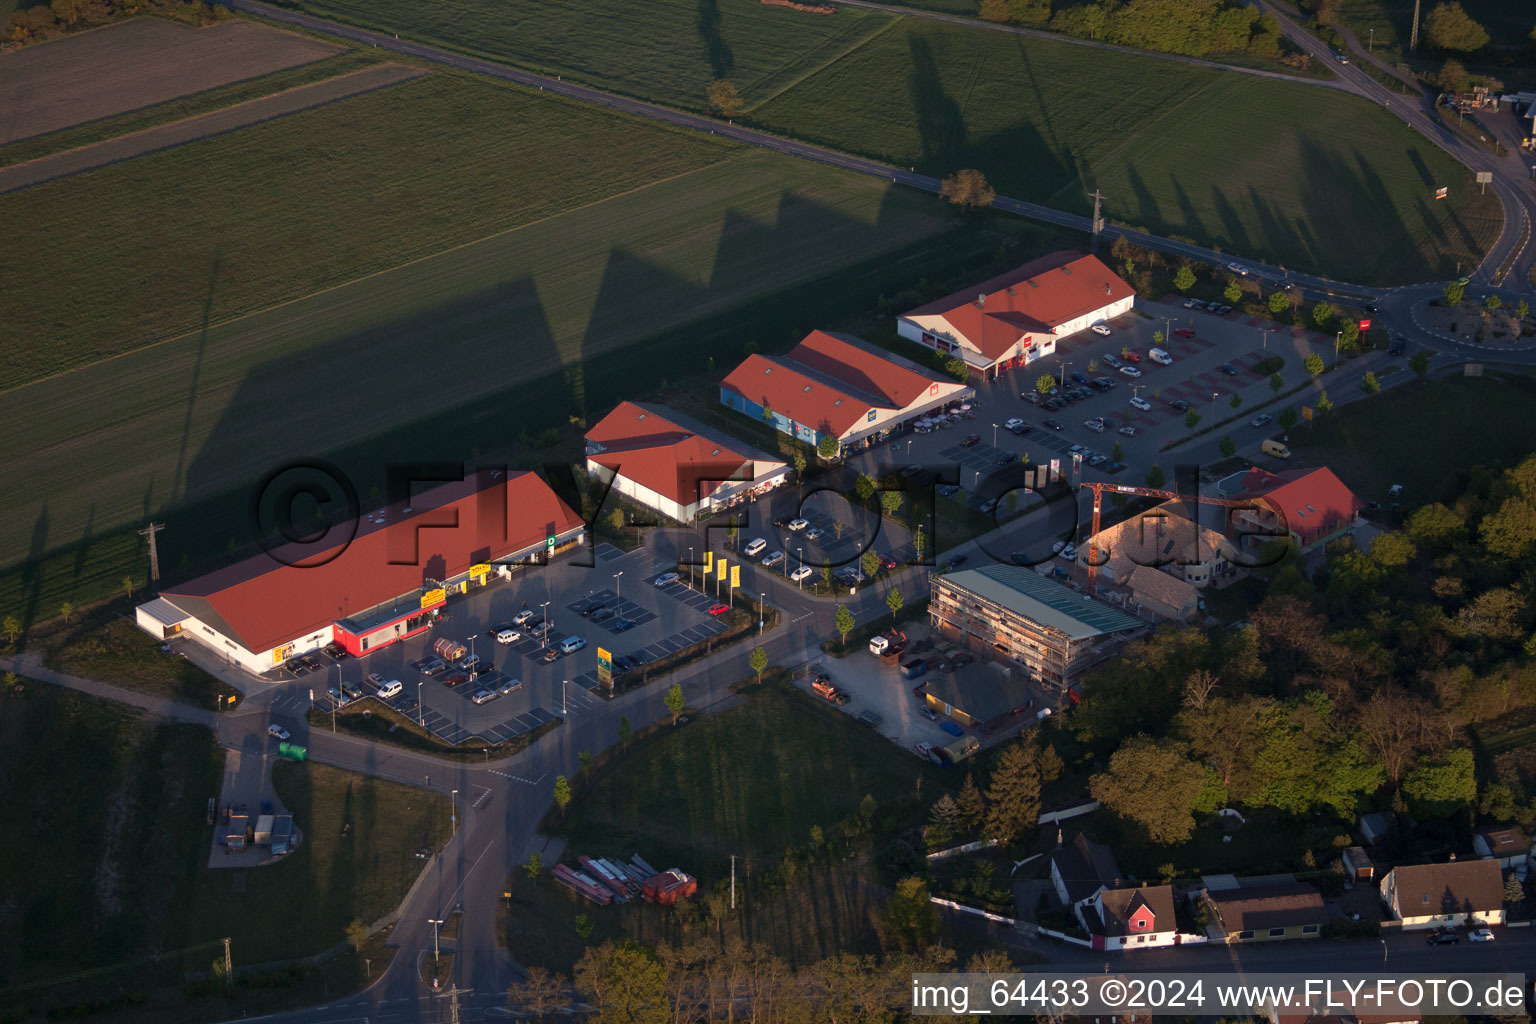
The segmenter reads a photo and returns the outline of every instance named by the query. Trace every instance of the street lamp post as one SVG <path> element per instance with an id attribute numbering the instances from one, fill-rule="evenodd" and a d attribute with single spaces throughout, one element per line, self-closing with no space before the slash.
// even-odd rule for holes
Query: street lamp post
<path id="1" fill-rule="evenodd" d="M 1383 963 L 1385 968 L 1388 961 L 1388 947 L 1384 937 L 1379 939 L 1383 948 Z"/>
<path id="2" fill-rule="evenodd" d="M 760 593 L 760 638 L 763 632 L 765 620 L 765 593 Z"/>
<path id="3" fill-rule="evenodd" d="M 567 679 L 562 679 L 562 715 L 566 714 L 567 710 L 566 695 L 566 688 L 568 681 Z"/>
<path id="4" fill-rule="evenodd" d="M 693 553 L 693 549 L 690 545 L 689 550 L 689 559 L 688 564 L 690 572 L 690 587 L 694 587 Z"/>
<path id="5" fill-rule="evenodd" d="M 997 432 L 999 424 L 994 423 L 993 428 L 994 428 L 994 432 L 993 447 L 996 448 L 997 436 Z"/>
<path id="6" fill-rule="evenodd" d="M 620 590 L 621 578 L 624 573 L 622 570 L 614 574 L 615 585 L 616 604 L 621 604 L 621 597 Z"/>
<path id="7" fill-rule="evenodd" d="M 475 657 L 475 641 L 478 635 L 479 634 L 473 634 L 468 637 L 471 658 Z M 473 660 L 470 664 L 474 664 Z"/>
<path id="8" fill-rule="evenodd" d="M 1061 369 L 1060 386 L 1062 391 L 1065 392 L 1065 383 L 1066 371 L 1072 364 L 1069 362 L 1060 363 Z"/>
<path id="9" fill-rule="evenodd" d="M 1216 399 L 1218 396 L 1217 392 L 1213 391 L 1211 398 L 1211 414 L 1212 426 L 1214 426 L 1214 407 Z"/>
<path id="10" fill-rule="evenodd" d="M 541 604 L 541 650 L 546 649 L 549 635 L 552 631 L 552 625 L 547 617 L 547 608 L 550 602 L 546 601 Z"/>
<path id="11" fill-rule="evenodd" d="M 1263 350 L 1267 352 L 1267 344 L 1268 334 L 1273 333 L 1273 329 L 1263 329 L 1262 333 L 1263 335 Z"/>
<path id="12" fill-rule="evenodd" d="M 451 791 L 450 811 L 451 813 L 451 822 L 452 834 L 456 834 L 456 802 L 457 790 L 456 788 Z"/>
<path id="13" fill-rule="evenodd" d="M 424 727 L 424 714 L 421 702 L 422 688 L 424 681 L 418 678 L 418 725 Z"/>
<path id="14" fill-rule="evenodd" d="M 803 546 L 797 546 L 797 559 L 800 568 L 804 568 L 803 553 Z M 803 575 L 797 581 L 797 587 L 803 591 Z"/>
<path id="15" fill-rule="evenodd" d="M 427 919 L 428 923 L 434 926 L 434 970 L 440 958 L 440 950 L 439 937 L 440 927 L 445 921 L 441 919 Z"/>
<path id="16" fill-rule="evenodd" d="M 1335 355 L 1335 359 L 1334 368 L 1337 368 L 1339 357 L 1339 352 L 1340 342 L 1342 335 L 1342 331 L 1336 332 Z"/>

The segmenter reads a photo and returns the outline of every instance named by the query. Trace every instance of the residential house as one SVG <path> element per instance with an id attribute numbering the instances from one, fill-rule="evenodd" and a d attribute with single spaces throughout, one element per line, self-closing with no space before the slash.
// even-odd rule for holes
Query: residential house
<path id="1" fill-rule="evenodd" d="M 1103 889 L 1121 885 L 1122 874 L 1111 849 L 1106 845 L 1093 842 L 1080 832 L 1070 843 L 1057 846 L 1050 856 L 1050 874 L 1053 887 L 1058 897 L 1065 906 L 1072 907 L 1095 896 Z"/>
<path id="2" fill-rule="evenodd" d="M 937 712 L 952 719 L 962 726 L 982 728 L 1022 714 L 1033 705 L 1033 692 L 1027 684 L 1025 675 L 1000 662 L 980 660 L 951 671 L 930 676 L 925 691 L 925 702 Z"/>
<path id="3" fill-rule="evenodd" d="M 1392 816 L 1383 812 L 1373 812 L 1360 817 L 1357 826 L 1358 836 L 1364 846 L 1373 846 L 1383 839 L 1387 834 L 1392 826 Z"/>
<path id="4" fill-rule="evenodd" d="M 1255 507 L 1232 508 L 1228 518 L 1228 532 L 1237 542 L 1240 550 L 1254 553 L 1278 536 L 1285 536 L 1303 555 L 1318 550 L 1331 541 L 1352 535 L 1364 504 L 1327 468 L 1274 473 L 1255 467 L 1246 473 L 1238 497 L 1253 500 Z"/>
<path id="5" fill-rule="evenodd" d="M 1383 903 L 1405 929 L 1432 928 L 1467 924 L 1475 920 L 1483 925 L 1503 923 L 1503 879 L 1499 864 L 1493 860 L 1454 860 L 1446 863 L 1400 866 L 1390 871 L 1381 879 L 1380 890 Z"/>
<path id="6" fill-rule="evenodd" d="M 972 371 L 989 381 L 1000 373 L 1055 354 L 1057 340 L 1131 312 L 1135 291 L 1097 257 L 1068 250 L 1047 256 L 956 293 L 912 309 L 897 319 L 898 334 L 925 347 L 960 358 Z"/>
<path id="7" fill-rule="evenodd" d="M 1095 895 L 1077 906 L 1078 917 L 1091 938 L 1095 950 L 1117 950 L 1146 948 L 1176 944 L 1179 940 L 1172 887 L 1168 885 L 1099 890 Z"/>
<path id="8" fill-rule="evenodd" d="M 1531 847 L 1531 838 L 1524 830 L 1513 826 L 1480 828 L 1474 833 L 1473 842 L 1474 851 L 1482 858 L 1496 860 L 1502 869 L 1514 869 L 1528 864 Z"/>
<path id="9" fill-rule="evenodd" d="M 1229 944 L 1317 937 L 1328 916 L 1322 896 L 1313 886 L 1297 882 L 1238 887 L 1234 889 L 1205 891 L 1204 898 L 1211 912 L 1211 919 Z"/>

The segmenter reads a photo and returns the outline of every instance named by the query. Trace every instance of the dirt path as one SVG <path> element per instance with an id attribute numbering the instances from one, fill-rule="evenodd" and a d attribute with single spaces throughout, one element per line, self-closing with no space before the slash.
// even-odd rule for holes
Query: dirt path
<path id="1" fill-rule="evenodd" d="M 424 73 L 421 69 L 386 63 L 320 82 L 283 91 L 218 110 L 0 169 L 0 193 L 9 192 L 234 130 L 409 80 Z"/>

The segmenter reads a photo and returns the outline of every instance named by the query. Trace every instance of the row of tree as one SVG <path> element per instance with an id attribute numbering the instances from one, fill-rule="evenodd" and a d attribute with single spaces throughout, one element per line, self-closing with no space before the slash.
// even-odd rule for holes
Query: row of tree
<path id="1" fill-rule="evenodd" d="M 1049 28 L 1069 35 L 1144 49 L 1197 56 L 1214 53 L 1249 52 L 1275 57 L 1281 50 L 1280 26 L 1275 16 L 1229 0 L 1093 0 L 1053 4 L 1050 0 L 980 0 L 979 15 L 985 20 Z"/>
<path id="2" fill-rule="evenodd" d="M 5 35 L 10 41 L 20 43 L 44 41 L 70 32 L 108 23 L 118 18 L 143 13 L 156 13 L 200 23 L 217 17 L 215 10 L 204 3 L 185 0 L 52 0 L 47 3 L 24 5 L 10 14 Z"/>

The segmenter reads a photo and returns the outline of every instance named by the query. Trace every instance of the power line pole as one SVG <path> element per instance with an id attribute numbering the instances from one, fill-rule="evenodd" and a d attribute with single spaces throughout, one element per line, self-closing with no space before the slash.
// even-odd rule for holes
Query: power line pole
<path id="1" fill-rule="evenodd" d="M 224 971 L 226 987 L 227 992 L 232 989 L 232 963 L 230 947 L 231 940 L 228 936 L 223 939 L 224 961 Z"/>
<path id="2" fill-rule="evenodd" d="M 1419 26 L 1420 18 L 1420 0 L 1415 0 L 1411 30 L 1410 47 L 1410 52 L 1416 52 L 1418 45 Z"/>
<path id="3" fill-rule="evenodd" d="M 1102 214 L 1102 199 L 1104 198 L 1097 188 L 1091 196 L 1094 200 L 1094 210 L 1092 220 L 1092 249 L 1097 253 L 1099 241 L 1104 225 Z"/>
<path id="4" fill-rule="evenodd" d="M 150 567 L 150 582 L 152 591 L 157 592 L 157 587 L 160 576 L 159 572 L 156 534 L 165 528 L 165 524 L 156 524 L 152 522 L 145 528 L 137 531 L 140 536 L 147 536 L 148 540 Z"/>
<path id="5" fill-rule="evenodd" d="M 735 865 L 736 855 L 731 855 L 731 909 L 734 910 L 736 905 L 735 896 Z"/>

